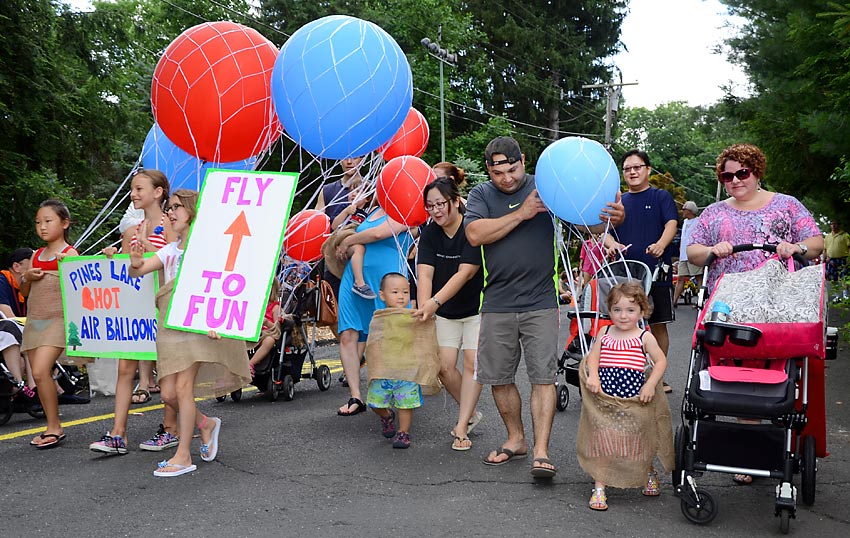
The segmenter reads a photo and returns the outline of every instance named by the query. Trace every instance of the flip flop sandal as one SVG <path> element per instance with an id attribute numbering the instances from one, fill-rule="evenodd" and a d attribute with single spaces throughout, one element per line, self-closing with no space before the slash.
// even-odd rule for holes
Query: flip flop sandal
<path id="1" fill-rule="evenodd" d="M 169 463 L 166 459 L 158 463 L 158 468 L 152 473 L 156 477 L 173 477 L 182 475 L 197 470 L 197 466 L 193 464 L 187 466 L 179 465 L 181 464 Z M 169 472 L 161 470 L 167 467 L 172 467 L 178 470 Z"/>
<path id="2" fill-rule="evenodd" d="M 200 456 L 203 461 L 210 462 L 216 458 L 218 447 L 218 439 L 221 426 L 221 419 L 214 417 L 208 418 L 215 423 L 209 442 L 200 446 Z M 204 424 L 206 421 L 206 416 L 205 418 Z"/>
<path id="3" fill-rule="evenodd" d="M 460 437 L 455 435 L 451 448 L 456 451 L 469 451 L 472 447 L 471 441 L 468 436 Z M 464 446 L 460 444 L 466 442 L 466 440 L 470 442 L 469 446 Z"/>
<path id="4" fill-rule="evenodd" d="M 156 394 L 161 392 L 161 387 L 157 384 L 156 384 L 152 386 L 148 386 L 148 392 L 151 394 Z"/>
<path id="5" fill-rule="evenodd" d="M 472 433 L 473 429 L 475 429 L 483 418 L 483 414 L 478 410 L 470 419 L 467 426 L 467 434 Z"/>
<path id="6" fill-rule="evenodd" d="M 337 413 L 340 416 L 352 416 L 366 411 L 367 407 L 360 399 L 351 397 L 346 405 L 349 407 L 349 411 L 345 412 L 338 410 Z M 350 410 L 352 406 L 357 406 L 354 410 Z"/>
<path id="7" fill-rule="evenodd" d="M 550 479 L 555 477 L 557 473 L 557 467 L 552 466 L 552 468 L 540 466 L 535 466 L 533 465 L 530 471 L 531 475 L 536 478 Z M 535 463 L 547 464 L 552 465 L 551 459 L 540 457 L 542 458 L 536 458 L 532 461 Z"/>
<path id="8" fill-rule="evenodd" d="M 65 440 L 66 436 L 65 434 L 58 435 L 54 434 L 45 434 L 43 433 L 39 435 L 40 439 L 52 438 L 54 440 L 44 443 L 36 443 L 30 440 L 30 445 L 34 446 L 37 449 L 46 449 L 55 447 L 62 443 Z"/>
<path id="9" fill-rule="evenodd" d="M 148 403 L 151 399 L 150 391 L 139 389 L 132 393 L 131 400 L 131 404 L 137 405 L 142 404 Z M 141 399 L 136 400 L 140 397 Z"/>
<path id="10" fill-rule="evenodd" d="M 515 459 L 523 459 L 527 457 L 529 453 L 516 453 L 511 450 L 504 447 L 500 447 L 493 456 L 494 458 L 501 454 L 505 454 L 509 457 L 502 461 L 494 461 L 489 454 L 482 461 L 485 465 L 494 466 L 500 466 L 506 464 Z"/>

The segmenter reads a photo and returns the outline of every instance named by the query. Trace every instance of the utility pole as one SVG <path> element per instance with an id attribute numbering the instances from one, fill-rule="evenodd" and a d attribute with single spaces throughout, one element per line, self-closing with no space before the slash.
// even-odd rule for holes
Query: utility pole
<path id="1" fill-rule="evenodd" d="M 605 88 L 606 92 L 606 117 L 604 145 L 610 152 L 612 143 L 612 134 L 611 134 L 614 118 L 618 110 L 619 100 L 623 86 L 630 85 L 637 85 L 639 82 L 625 83 L 621 82 L 616 84 L 613 79 L 605 84 L 583 85 L 582 89 L 588 89 Z"/>
<path id="2" fill-rule="evenodd" d="M 426 37 L 421 40 L 421 44 L 428 49 L 430 55 L 436 58 L 439 62 L 439 74 L 440 86 L 439 91 L 440 109 L 441 131 L 441 161 L 446 161 L 445 152 L 445 122 L 444 99 L 444 85 L 443 81 L 444 71 L 443 64 L 445 63 L 452 66 L 456 66 L 457 62 L 457 53 L 451 53 L 446 49 L 440 47 L 439 42 L 441 39 L 442 29 L 442 25 L 438 25 L 438 38 L 436 43 Z"/>

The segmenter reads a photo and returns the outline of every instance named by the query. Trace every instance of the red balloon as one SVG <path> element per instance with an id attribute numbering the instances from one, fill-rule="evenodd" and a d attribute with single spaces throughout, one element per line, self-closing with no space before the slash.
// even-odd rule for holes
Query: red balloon
<path id="1" fill-rule="evenodd" d="M 281 126 L 275 113 L 271 95 L 271 77 L 278 51 L 272 43 L 255 30 L 232 22 L 209 22 L 187 29 L 169 45 L 155 68 L 151 91 L 151 101 L 156 121 L 168 139 L 183 150 L 206 162 L 231 162 L 247 159 L 269 148 L 281 134 Z"/>
<path id="2" fill-rule="evenodd" d="M 409 226 L 417 226 L 424 223 L 428 216 L 424 207 L 423 190 L 426 185 L 435 179 L 435 173 L 429 165 L 417 157 L 409 156 L 400 156 L 389 161 L 382 170 L 376 186 L 376 195 L 379 203 L 391 219 Z"/>
<path id="3" fill-rule="evenodd" d="M 322 246 L 329 235 L 330 229 L 330 220 L 324 212 L 317 210 L 303 210 L 295 215 L 289 220 L 284 237 L 284 248 L 287 255 L 296 260 L 306 262 L 316 261 L 322 257 Z"/>
<path id="4" fill-rule="evenodd" d="M 427 147 L 429 139 L 429 126 L 424 116 L 412 106 L 404 122 L 393 138 L 378 149 L 378 152 L 383 153 L 384 159 L 387 161 L 399 156 L 408 155 L 418 157 L 424 153 Z"/>

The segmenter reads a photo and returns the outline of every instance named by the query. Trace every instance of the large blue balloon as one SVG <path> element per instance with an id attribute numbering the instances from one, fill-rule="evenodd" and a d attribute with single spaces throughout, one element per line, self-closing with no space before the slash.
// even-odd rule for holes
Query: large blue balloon
<path id="1" fill-rule="evenodd" d="M 613 159 L 605 148 L 597 142 L 579 137 L 567 137 L 559 140 L 549 145 L 542 153 L 535 168 L 536 184 L 540 198 L 549 209 L 562 220 L 579 225 L 594 225 L 600 223 L 599 214 L 609 200 L 613 202 L 620 187 L 619 171 Z"/>
<path id="2" fill-rule="evenodd" d="M 295 32 L 282 47 L 272 74 L 272 98 L 278 116 L 287 134 L 304 149 L 318 156 L 333 159 L 361 156 L 378 148 L 393 137 L 405 120 L 412 103 L 412 73 L 404 53 L 390 35 L 373 23 L 348 16 L 335 15 L 319 19 L 305 25 Z"/>
<path id="3" fill-rule="evenodd" d="M 158 124 L 154 124 L 150 130 L 145 140 L 142 151 L 142 167 L 150 169 L 157 169 L 163 172 L 168 179 L 172 190 L 179 188 L 190 188 L 199 191 L 206 171 L 209 168 L 219 168 L 235 170 L 250 170 L 254 168 L 257 158 L 253 157 L 240 161 L 225 163 L 217 163 L 202 161 L 179 148 L 165 136 Z"/>

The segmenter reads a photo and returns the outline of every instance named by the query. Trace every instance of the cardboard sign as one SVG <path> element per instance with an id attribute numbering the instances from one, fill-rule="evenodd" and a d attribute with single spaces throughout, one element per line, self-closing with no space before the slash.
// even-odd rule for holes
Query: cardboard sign
<path id="1" fill-rule="evenodd" d="M 157 321 L 154 300 L 158 285 L 156 273 L 134 278 L 129 276 L 130 256 L 125 254 L 108 259 L 104 256 L 86 256 L 66 257 L 59 265 L 60 280 L 65 322 L 66 354 L 71 357 L 96 357 L 144 360 L 156 360 L 156 343 Z"/>
<path id="2" fill-rule="evenodd" d="M 221 336 L 252 341 L 258 339 L 294 195 L 298 175 L 294 173 L 251 171 L 213 170 L 207 172 L 200 196 L 198 212 L 192 224 L 164 325 L 173 329 L 203 333 L 214 330 Z"/>

